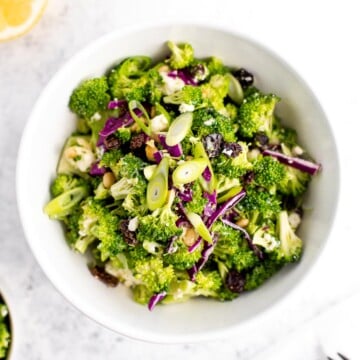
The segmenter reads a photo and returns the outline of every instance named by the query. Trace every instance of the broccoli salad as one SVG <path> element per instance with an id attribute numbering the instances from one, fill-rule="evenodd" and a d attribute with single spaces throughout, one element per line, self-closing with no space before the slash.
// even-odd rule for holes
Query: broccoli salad
<path id="1" fill-rule="evenodd" d="M 320 168 L 297 142 L 296 131 L 283 126 L 275 111 L 280 99 L 276 94 L 266 94 L 256 87 L 255 75 L 243 68 L 236 69 L 228 67 L 218 58 L 199 59 L 194 57 L 193 47 L 187 43 L 178 44 L 168 41 L 169 56 L 156 63 L 148 56 L 135 56 L 124 59 L 104 76 L 83 81 L 71 94 L 68 107 L 77 117 L 77 129 L 66 141 L 57 166 L 57 175 L 51 186 L 52 199 L 43 209 L 49 217 L 63 222 L 68 244 L 73 250 L 91 257 L 89 267 L 91 274 L 109 286 L 117 286 L 119 282 L 132 290 L 134 300 L 152 310 L 156 304 L 183 302 L 194 297 L 208 297 L 222 301 L 236 299 L 241 293 L 257 288 L 286 264 L 299 261 L 303 250 L 303 243 L 296 233 L 302 218 L 302 199 L 311 178 Z"/>
<path id="2" fill-rule="evenodd" d="M 10 342 L 9 319 L 7 306 L 3 303 L 0 295 L 0 359 L 5 359 L 8 353 Z"/>

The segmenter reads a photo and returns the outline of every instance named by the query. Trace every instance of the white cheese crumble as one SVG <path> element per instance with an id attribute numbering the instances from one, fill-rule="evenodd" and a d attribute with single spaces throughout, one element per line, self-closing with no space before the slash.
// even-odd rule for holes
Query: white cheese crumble
<path id="1" fill-rule="evenodd" d="M 162 89 L 165 95 L 170 95 L 182 89 L 185 85 L 184 81 L 179 78 L 173 78 L 168 76 L 166 72 L 159 72 L 163 80 L 164 84 Z"/>
<path id="2" fill-rule="evenodd" d="M 189 112 L 193 112 L 195 110 L 195 106 L 191 104 L 182 103 L 179 107 L 179 112 L 182 113 Z"/>
<path id="3" fill-rule="evenodd" d="M 288 219 L 290 226 L 294 229 L 298 228 L 301 222 L 301 218 L 299 214 L 295 212 L 291 212 L 293 213 L 289 214 Z"/>
<path id="4" fill-rule="evenodd" d="M 211 118 L 209 119 L 205 121 L 204 120 L 204 125 L 209 126 L 213 125 L 214 124 L 216 120 L 213 118 Z"/>
<path id="5" fill-rule="evenodd" d="M 128 228 L 129 231 L 136 231 L 136 229 L 137 229 L 139 225 L 139 221 L 138 217 L 135 217 L 133 218 L 129 221 Z"/>
<path id="6" fill-rule="evenodd" d="M 150 122 L 151 130 L 156 133 L 156 132 L 160 132 L 168 129 L 169 123 L 168 119 L 166 118 L 164 114 L 159 114 L 150 120 Z"/>

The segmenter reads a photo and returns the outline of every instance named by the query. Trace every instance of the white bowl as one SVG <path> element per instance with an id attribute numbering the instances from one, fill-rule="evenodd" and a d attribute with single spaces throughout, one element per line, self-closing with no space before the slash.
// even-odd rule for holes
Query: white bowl
<path id="1" fill-rule="evenodd" d="M 63 66 L 46 87 L 36 104 L 26 126 L 20 148 L 17 167 L 17 188 L 18 204 L 24 230 L 30 246 L 41 267 L 58 290 L 78 309 L 101 324 L 123 335 L 133 338 L 157 342 L 191 342 L 220 337 L 240 327 L 277 303 L 296 286 L 317 260 L 325 243 L 334 218 L 339 186 L 339 168 L 335 143 L 328 121 L 315 96 L 296 72 L 277 56 L 259 44 L 235 33 L 206 26 L 182 25 L 159 25 L 114 32 L 100 39 L 80 52 Z M 54 176 L 59 155 L 65 139 L 75 128 L 74 117 L 67 108 L 69 96 L 81 80 L 102 74 L 121 59 L 128 56 L 142 54 L 160 58 L 166 54 L 165 41 L 169 39 L 190 42 L 194 47 L 197 58 L 214 55 L 223 59 L 226 64 L 236 67 L 245 67 L 254 73 L 260 89 L 278 94 L 282 99 L 278 112 L 288 124 L 296 128 L 299 134 L 300 142 L 323 167 L 322 173 L 312 181 L 306 204 L 312 209 L 306 213 L 300 233 L 305 242 L 304 256 L 298 265 L 286 268 L 256 291 L 241 295 L 236 301 L 224 303 L 210 300 L 195 300 L 182 304 L 159 306 L 152 312 L 134 302 L 128 290 L 123 285 L 114 289 L 108 288 L 90 275 L 84 257 L 71 251 L 66 243 L 60 222 L 49 220 L 42 210 L 49 198 L 49 185 Z"/>

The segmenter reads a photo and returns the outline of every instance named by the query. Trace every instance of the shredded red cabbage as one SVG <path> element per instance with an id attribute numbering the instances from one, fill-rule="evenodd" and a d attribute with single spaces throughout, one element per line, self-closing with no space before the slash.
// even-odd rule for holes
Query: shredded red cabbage
<path id="1" fill-rule="evenodd" d="M 158 134 L 159 141 L 160 143 L 163 147 L 165 149 L 169 152 L 170 156 L 177 157 L 178 157 L 182 156 L 183 153 L 181 144 L 179 144 L 172 146 L 168 146 L 166 143 L 166 136 L 163 134 Z"/>
<path id="2" fill-rule="evenodd" d="M 108 109 L 111 110 L 118 108 L 122 106 L 127 106 L 126 103 L 127 103 L 126 100 L 111 100 L 108 104 Z"/>
<path id="3" fill-rule="evenodd" d="M 189 202 L 192 201 L 193 195 L 193 193 L 191 187 L 187 186 L 185 186 L 184 190 L 180 191 L 178 191 L 178 195 L 181 200 L 185 202 Z"/>
<path id="4" fill-rule="evenodd" d="M 162 300 L 164 299 L 167 294 L 167 292 L 166 291 L 162 291 L 162 292 L 155 294 L 150 298 L 148 305 L 148 308 L 151 312 L 157 304 Z"/>
<path id="5" fill-rule="evenodd" d="M 255 254 L 260 260 L 263 260 L 264 259 L 264 255 L 262 251 L 254 244 L 253 243 L 251 238 L 249 234 L 245 229 L 234 223 L 230 221 L 223 218 L 220 220 L 225 224 L 237 230 L 241 231 L 244 235 L 244 236 L 247 241 L 249 247 Z"/>
<path id="6" fill-rule="evenodd" d="M 98 161 L 92 164 L 90 169 L 89 174 L 93 176 L 101 176 L 105 174 L 106 170 L 104 167 L 99 167 L 99 163 Z"/>
<path id="7" fill-rule="evenodd" d="M 180 78 L 186 85 L 190 85 L 195 86 L 198 84 L 197 80 L 193 77 L 191 76 L 190 72 L 185 69 L 180 69 L 182 70 L 174 70 L 170 71 L 167 75 L 172 78 Z"/>
<path id="8" fill-rule="evenodd" d="M 176 226 L 180 228 L 183 227 L 185 227 L 190 228 L 191 226 L 191 225 L 187 219 L 186 219 L 182 216 L 181 216 L 177 219 L 176 224 Z"/>
<path id="9" fill-rule="evenodd" d="M 191 281 L 195 281 L 196 274 L 202 269 L 208 260 L 214 249 L 218 240 L 218 236 L 215 232 L 215 234 L 213 234 L 213 241 L 211 244 L 207 242 L 205 242 L 204 247 L 201 254 L 201 258 L 198 261 L 192 268 L 188 269 L 188 273 Z"/>
<path id="10" fill-rule="evenodd" d="M 202 172 L 202 176 L 205 180 L 205 181 L 209 182 L 211 180 L 212 176 L 211 172 L 210 171 L 209 167 L 206 167 L 203 173 Z"/>
<path id="11" fill-rule="evenodd" d="M 106 137 L 114 133 L 117 129 L 121 127 L 125 127 L 131 125 L 134 121 L 128 112 L 123 117 L 117 118 L 109 118 L 106 122 L 103 128 L 99 133 L 99 136 L 104 137 Z"/>
<path id="12" fill-rule="evenodd" d="M 263 155 L 271 156 L 275 158 L 280 162 L 287 165 L 295 168 L 299 170 L 307 173 L 311 175 L 315 175 L 321 168 L 321 164 L 316 164 L 310 161 L 299 158 L 293 157 L 291 157 L 279 152 L 267 149 L 263 150 Z"/>
<path id="13" fill-rule="evenodd" d="M 211 227 L 216 220 L 224 215 L 226 211 L 230 209 L 234 206 L 246 196 L 246 192 L 243 188 L 240 192 L 221 205 L 208 219 L 206 224 L 208 228 L 212 228 Z"/>
<path id="14" fill-rule="evenodd" d="M 203 213 L 204 216 L 209 217 L 216 211 L 217 201 L 216 197 L 217 195 L 215 190 L 212 194 L 210 194 L 206 192 L 203 193 L 203 197 L 207 199 L 208 201 L 205 206 Z"/>
<path id="15" fill-rule="evenodd" d="M 170 254 L 174 253 L 177 249 L 175 245 L 175 241 L 176 241 L 178 237 L 176 236 L 171 236 L 169 240 L 164 253 L 166 254 Z"/>
<path id="16" fill-rule="evenodd" d="M 155 162 L 159 164 L 161 161 L 163 157 L 163 153 L 161 151 L 157 151 L 153 154 Z"/>

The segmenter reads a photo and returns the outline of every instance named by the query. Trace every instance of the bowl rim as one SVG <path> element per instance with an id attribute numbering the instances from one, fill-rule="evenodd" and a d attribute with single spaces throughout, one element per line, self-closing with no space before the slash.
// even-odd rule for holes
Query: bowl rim
<path id="1" fill-rule="evenodd" d="M 314 92 L 300 72 L 289 64 L 283 55 L 274 51 L 247 33 L 241 32 L 233 26 L 208 24 L 202 21 L 173 21 L 165 20 L 154 23 L 145 22 L 140 25 L 128 25 L 105 34 L 91 41 L 59 66 L 39 95 L 33 107 L 25 125 L 18 150 L 16 165 L 16 191 L 17 205 L 22 226 L 26 240 L 38 264 L 52 285 L 67 301 L 73 307 L 90 319 L 102 326 L 124 337 L 151 343 L 166 344 L 196 343 L 219 339 L 223 338 L 243 329 L 247 328 L 269 315 L 270 311 L 277 309 L 297 290 L 299 286 L 309 275 L 313 271 L 331 236 L 337 214 L 341 187 L 339 153 L 333 130 L 327 114 Z M 99 321 L 95 315 L 82 309 L 82 304 L 75 301 L 71 298 L 71 294 L 63 294 L 62 285 L 53 280 L 43 265 L 42 258 L 31 241 L 26 226 L 27 215 L 22 204 L 22 169 L 26 150 L 25 146 L 34 116 L 40 106 L 43 97 L 67 68 L 84 58 L 95 49 L 102 46 L 111 41 L 123 38 L 133 33 L 163 27 L 191 27 L 220 32 L 228 36 L 238 37 L 268 53 L 288 71 L 294 75 L 299 83 L 305 88 L 323 114 L 326 121 L 336 157 L 334 161 L 338 170 L 335 181 L 337 185 L 333 208 L 330 218 L 331 222 L 324 240 L 318 250 L 313 261 L 297 283 L 293 286 L 274 303 L 251 318 L 245 319 L 241 323 L 230 325 L 220 330 L 214 330 L 210 329 L 201 333 L 176 335 L 168 334 L 152 334 L 148 332 L 142 332 L 138 336 L 135 330 L 128 334 L 125 327 L 123 331 L 115 330 L 110 324 Z"/>

